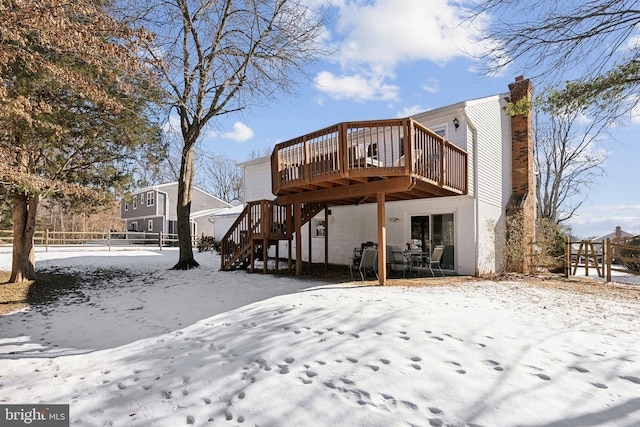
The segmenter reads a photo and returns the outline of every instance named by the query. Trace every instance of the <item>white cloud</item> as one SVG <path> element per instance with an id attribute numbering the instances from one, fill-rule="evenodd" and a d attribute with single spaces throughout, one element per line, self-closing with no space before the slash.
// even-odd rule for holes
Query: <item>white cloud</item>
<path id="1" fill-rule="evenodd" d="M 316 76 L 315 85 L 318 89 L 335 99 L 353 99 L 357 101 L 384 100 L 396 100 L 399 89 L 399 87 L 394 85 L 386 84 L 379 77 L 369 77 L 358 74 L 349 76 L 345 75 L 337 76 L 327 71 L 322 71 Z"/>
<path id="2" fill-rule="evenodd" d="M 439 92 L 440 89 L 438 80 L 433 78 L 429 78 L 427 82 L 428 83 L 423 84 L 422 89 L 425 91 L 429 93 L 435 93 Z"/>
<path id="3" fill-rule="evenodd" d="M 460 5 L 446 0 L 374 0 L 370 1 L 356 0 L 334 0 L 330 3 L 339 10 L 334 40 L 338 37 L 343 37 L 333 43 L 339 49 L 334 59 L 340 64 L 342 72 L 339 77 L 327 71 L 320 72 L 317 79 L 317 88 L 332 97 L 340 99 L 349 98 L 360 100 L 381 100 L 396 99 L 399 88 L 386 82 L 395 78 L 395 70 L 402 63 L 418 61 L 428 61 L 442 65 L 459 57 L 479 56 L 486 51 L 488 43 L 483 36 L 483 28 L 489 24 L 483 16 L 470 22 L 465 20 L 467 15 Z M 437 84 L 430 83 L 423 88 L 430 92 L 437 91 Z"/>
<path id="4" fill-rule="evenodd" d="M 622 230 L 632 234 L 640 234 L 640 205 L 629 205 L 618 204 L 614 205 L 600 205 L 590 206 L 588 210 L 582 210 L 571 218 L 568 222 L 573 228 L 575 233 L 582 237 L 591 237 L 604 235 L 613 232 L 616 226 L 620 226 Z"/>
<path id="5" fill-rule="evenodd" d="M 426 109 L 425 109 L 419 105 L 415 105 L 413 106 L 404 108 L 398 112 L 398 117 L 401 118 L 409 117 L 422 112 L 426 111 Z"/>
<path id="6" fill-rule="evenodd" d="M 163 128 L 164 133 L 180 133 L 180 120 L 179 116 L 175 115 L 170 115 L 168 121 L 164 123 Z"/>
<path id="7" fill-rule="evenodd" d="M 236 122 L 233 126 L 233 131 L 227 132 L 220 134 L 221 137 L 232 140 L 238 142 L 244 142 L 250 139 L 254 136 L 253 130 L 246 125 L 240 122 Z"/>

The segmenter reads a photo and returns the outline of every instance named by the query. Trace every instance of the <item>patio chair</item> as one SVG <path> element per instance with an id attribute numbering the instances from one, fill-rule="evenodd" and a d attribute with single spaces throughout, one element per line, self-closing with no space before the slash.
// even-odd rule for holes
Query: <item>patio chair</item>
<path id="1" fill-rule="evenodd" d="M 438 268 L 443 277 L 445 276 L 444 272 L 442 270 L 440 265 L 442 256 L 444 251 L 444 247 L 443 245 L 439 245 L 434 248 L 434 249 L 430 259 L 429 265 L 429 269 L 433 277 L 435 277 L 435 275 L 432 268 L 434 266 Z"/>
<path id="2" fill-rule="evenodd" d="M 362 256 L 362 249 L 360 248 L 354 248 L 353 253 L 351 260 L 351 264 L 349 266 L 351 277 L 353 280 L 353 272 L 355 269 L 359 269 L 360 264 Z"/>
<path id="3" fill-rule="evenodd" d="M 389 251 L 390 267 L 391 271 L 401 271 L 404 278 L 409 267 L 407 259 L 402 250 L 393 248 Z"/>
<path id="4" fill-rule="evenodd" d="M 373 271 L 377 279 L 378 278 L 377 267 L 377 247 L 367 247 L 363 250 L 360 263 L 359 270 L 363 282 L 365 280 L 367 271 Z"/>

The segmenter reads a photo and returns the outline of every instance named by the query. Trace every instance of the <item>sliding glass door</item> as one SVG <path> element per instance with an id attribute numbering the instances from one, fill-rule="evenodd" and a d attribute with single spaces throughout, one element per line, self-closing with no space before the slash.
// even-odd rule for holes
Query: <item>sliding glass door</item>
<path id="1" fill-rule="evenodd" d="M 455 266 L 454 254 L 455 242 L 454 218 L 452 213 L 450 214 L 440 214 L 415 216 L 411 217 L 411 243 L 416 246 L 418 250 L 425 252 L 431 252 L 435 246 L 442 245 L 445 247 L 441 265 L 443 269 L 454 270 Z"/>

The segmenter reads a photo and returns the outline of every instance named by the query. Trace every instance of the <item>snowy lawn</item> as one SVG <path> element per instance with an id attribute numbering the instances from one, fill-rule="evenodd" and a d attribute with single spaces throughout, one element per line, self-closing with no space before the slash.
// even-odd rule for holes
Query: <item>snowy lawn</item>
<path id="1" fill-rule="evenodd" d="M 640 426 L 640 290 L 630 287 L 595 284 L 590 287 L 471 280 L 436 286 L 364 286 L 361 282 L 330 284 L 255 274 L 219 271 L 219 258 L 208 254 L 196 254 L 202 268 L 180 272 L 167 270 L 178 259 L 175 250 L 97 251 L 36 253 L 38 269 L 100 278 L 58 295 L 53 302 L 0 317 L 0 403 L 70 403 L 71 426 L 178 426 L 182 425 L 317 426 Z M 0 269 L 10 269 L 10 252 L 0 253 Z"/>

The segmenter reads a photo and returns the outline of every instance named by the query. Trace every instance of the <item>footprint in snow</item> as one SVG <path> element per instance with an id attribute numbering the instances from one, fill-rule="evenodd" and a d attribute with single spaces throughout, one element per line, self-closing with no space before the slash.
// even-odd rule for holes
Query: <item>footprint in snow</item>
<path id="1" fill-rule="evenodd" d="M 591 372 L 587 369 L 579 366 L 569 366 L 569 370 L 570 369 L 574 370 L 580 373 L 586 373 Z"/>
<path id="2" fill-rule="evenodd" d="M 355 364 L 358 363 L 358 359 L 350 357 L 347 357 L 346 359 L 351 362 Z"/>
<path id="3" fill-rule="evenodd" d="M 418 364 L 413 364 L 411 365 L 414 369 L 418 370 L 420 370 L 423 368 Z"/>
<path id="4" fill-rule="evenodd" d="M 391 363 L 389 360 L 385 359 L 380 359 L 380 360 L 383 364 L 387 365 Z"/>
<path id="5" fill-rule="evenodd" d="M 618 378 L 623 379 L 629 381 L 635 384 L 640 384 L 640 377 L 630 376 L 621 376 Z"/>
<path id="6" fill-rule="evenodd" d="M 374 371 L 375 372 L 377 372 L 379 369 L 379 367 L 375 365 L 365 365 Z"/>
<path id="7" fill-rule="evenodd" d="M 536 374 L 536 376 L 543 380 L 548 381 L 552 378 L 545 374 L 539 373 L 540 374 Z"/>
<path id="8" fill-rule="evenodd" d="M 284 359 L 285 362 L 289 364 L 294 362 L 295 359 L 292 357 L 288 357 Z"/>
<path id="9" fill-rule="evenodd" d="M 608 386 L 604 384 L 600 383 L 590 383 L 597 388 L 604 389 L 608 389 Z"/>

